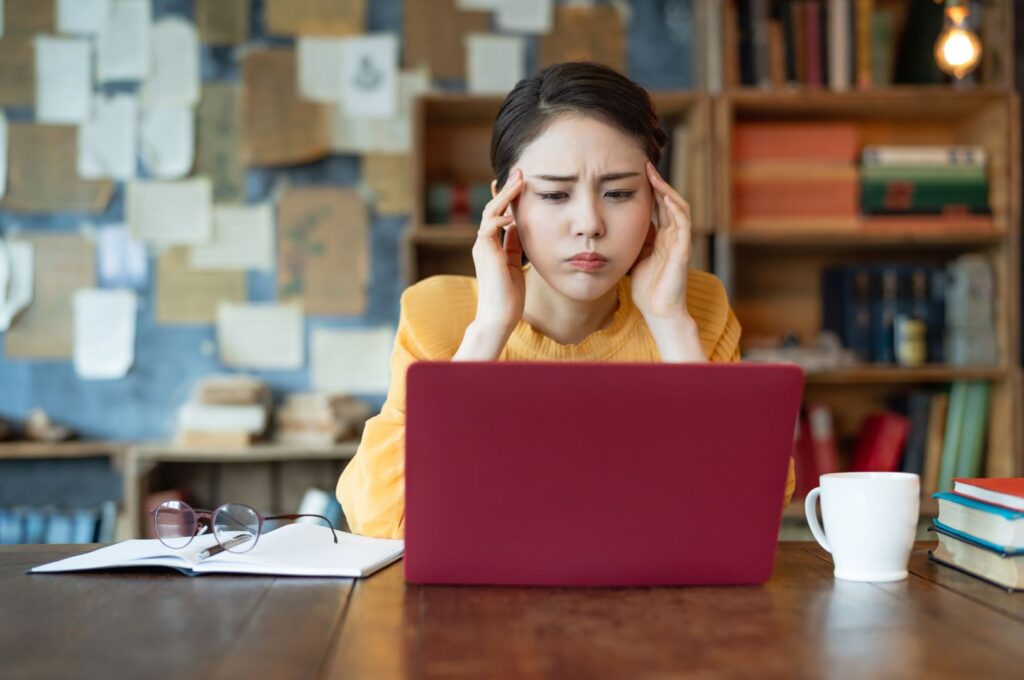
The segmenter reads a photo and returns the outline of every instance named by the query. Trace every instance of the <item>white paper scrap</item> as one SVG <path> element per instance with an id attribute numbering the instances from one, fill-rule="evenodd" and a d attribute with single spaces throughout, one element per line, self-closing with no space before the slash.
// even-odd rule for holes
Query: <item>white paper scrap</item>
<path id="1" fill-rule="evenodd" d="M 7 294 L 0 294 L 0 333 L 8 330 L 18 313 L 28 306 L 33 298 L 34 283 L 34 255 L 32 243 L 24 241 L 0 241 L 0 257 L 5 257 L 8 268 L 8 281 L 5 287 Z"/>
<path id="2" fill-rule="evenodd" d="M 542 34 L 548 33 L 552 30 L 553 16 L 553 0 L 505 0 L 498 6 L 495 17 L 497 28 L 503 31 Z"/>
<path id="3" fill-rule="evenodd" d="M 195 151 L 195 115 L 192 109 L 181 106 L 143 109 L 139 134 L 140 154 L 147 172 L 153 177 L 161 179 L 177 179 L 188 175 L 194 165 Z"/>
<path id="4" fill-rule="evenodd" d="M 523 78 L 525 66 L 525 39 L 517 36 L 498 36 L 491 34 L 474 34 L 466 36 L 468 68 L 468 88 L 471 93 L 486 94 L 507 94 Z"/>
<path id="5" fill-rule="evenodd" d="M 208 177 L 199 177 L 186 180 L 165 182 L 157 181 L 131 181 L 126 184 L 126 220 L 133 235 L 137 238 L 160 245 L 197 245 L 209 242 L 211 233 L 212 184 Z"/>
<path id="6" fill-rule="evenodd" d="M 97 230 L 98 279 L 101 286 L 107 288 L 126 288 L 141 289 L 146 285 L 148 274 L 148 261 L 144 243 L 134 238 L 124 224 L 104 226 Z"/>
<path id="7" fill-rule="evenodd" d="M 142 85 L 141 93 L 142 105 L 146 107 L 193 107 L 198 104 L 200 95 L 200 69 L 199 58 L 200 50 L 198 34 L 193 24 L 177 17 L 168 17 L 155 23 L 151 31 L 150 70 Z"/>
<path id="8" fill-rule="evenodd" d="M 35 82 L 36 86 L 35 113 L 37 122 L 51 124 L 70 124 L 85 123 L 90 117 L 92 92 L 90 72 L 91 46 L 87 39 L 36 36 L 34 41 L 35 57 Z"/>
<path id="9" fill-rule="evenodd" d="M 140 80 L 148 74 L 150 59 L 150 41 L 152 9 L 150 0 L 112 0 L 109 20 L 99 33 L 97 41 L 97 75 L 100 82 L 131 80 Z"/>
<path id="10" fill-rule="evenodd" d="M 8 161 L 8 128 L 6 115 L 0 109 L 0 200 L 4 197 L 6 189 L 6 185 Z"/>
<path id="11" fill-rule="evenodd" d="M 227 366 L 238 368 L 273 370 L 292 370 L 301 368 L 304 363 L 304 314 L 301 304 L 247 303 L 222 303 L 218 306 L 217 335 L 221 362 Z"/>
<path id="12" fill-rule="evenodd" d="M 317 37 L 299 37 L 297 43 L 297 56 L 299 75 L 299 86 L 300 96 L 306 99 L 327 103 L 340 103 L 342 99 L 342 69 L 345 47 L 345 40 L 341 38 Z"/>
<path id="13" fill-rule="evenodd" d="M 57 9 L 57 29 L 59 33 L 74 34 L 86 34 L 91 35 L 98 34 L 105 26 L 110 19 L 111 5 L 111 0 L 58 0 Z"/>
<path id="14" fill-rule="evenodd" d="M 275 246 L 274 233 L 274 212 L 271 204 L 245 205 L 215 204 L 213 210 L 213 225 L 212 240 L 208 244 L 194 247 L 191 252 L 191 266 L 196 269 L 235 270 L 273 270 Z"/>
<path id="15" fill-rule="evenodd" d="M 382 119 L 394 117 L 397 113 L 398 38 L 393 34 L 374 34 L 363 37 L 344 38 L 342 73 L 342 106 L 347 116 L 359 118 Z"/>
<path id="16" fill-rule="evenodd" d="M 84 379 L 117 379 L 125 376 L 133 363 L 136 328 L 137 297 L 134 291 L 118 289 L 80 289 L 73 295 L 74 317 L 74 363 L 77 375 Z"/>
<path id="17" fill-rule="evenodd" d="M 412 112 L 413 102 L 416 96 L 430 91 L 430 76 L 425 70 L 417 69 L 404 72 L 399 76 L 399 107 L 396 115 L 392 118 L 377 120 L 346 116 L 341 106 L 334 107 L 332 122 L 332 150 L 338 153 L 365 153 L 374 152 L 402 154 L 410 152 L 412 144 Z"/>
<path id="18" fill-rule="evenodd" d="M 108 178 L 122 181 L 134 178 L 136 174 L 136 155 L 138 104 L 135 95 L 120 94 L 109 97 L 97 96 L 94 100 L 93 117 L 79 128 L 77 168 L 79 176 L 85 179 L 97 179 Z"/>
<path id="19" fill-rule="evenodd" d="M 396 331 L 390 327 L 381 328 L 319 329 L 312 332 L 312 344 L 311 379 L 314 389 L 327 393 L 350 394 L 383 394 L 387 392 L 390 380 L 390 359 Z"/>

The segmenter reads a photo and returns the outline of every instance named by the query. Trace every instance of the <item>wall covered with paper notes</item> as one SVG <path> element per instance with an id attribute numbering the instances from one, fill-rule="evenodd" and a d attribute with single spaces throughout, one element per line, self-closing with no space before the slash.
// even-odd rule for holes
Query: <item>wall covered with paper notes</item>
<path id="1" fill-rule="evenodd" d="M 475 0 L 0 0 L 0 404 L 0 415 L 18 420 L 36 406 L 90 438 L 160 440 L 173 432 L 175 412 L 197 379 L 213 373 L 246 372 L 264 379 L 278 392 L 348 388 L 379 407 L 387 384 L 386 362 L 405 279 L 400 246 L 410 202 L 397 178 L 409 147 L 409 98 L 429 89 L 494 92 L 553 59 L 587 55 L 611 62 L 652 90 L 690 87 L 691 0 L 599 3 L 566 29 L 560 2 Z"/>

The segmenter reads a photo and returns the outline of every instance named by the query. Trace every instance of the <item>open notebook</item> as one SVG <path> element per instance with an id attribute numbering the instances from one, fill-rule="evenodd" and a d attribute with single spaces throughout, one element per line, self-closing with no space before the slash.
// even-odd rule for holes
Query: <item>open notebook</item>
<path id="1" fill-rule="evenodd" d="M 365 577 L 401 558 L 405 546 L 402 540 L 376 539 L 337 531 L 338 543 L 332 542 L 328 528 L 322 525 L 294 523 L 261 535 L 257 545 L 244 555 L 224 551 L 199 561 L 198 554 L 217 543 L 213 535 L 198 535 L 186 548 L 178 550 L 168 548 L 155 539 L 128 540 L 79 555 L 35 567 L 29 572 L 47 573 L 133 567 L 170 567 L 189 575 L 221 573 L 329 577 Z"/>

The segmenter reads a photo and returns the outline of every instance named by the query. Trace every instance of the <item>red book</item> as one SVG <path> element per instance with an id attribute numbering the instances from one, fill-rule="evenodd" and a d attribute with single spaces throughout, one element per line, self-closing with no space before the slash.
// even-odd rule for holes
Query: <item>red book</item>
<path id="1" fill-rule="evenodd" d="M 837 450 L 831 411 L 825 404 L 808 404 L 807 413 L 813 458 L 818 476 L 838 471 L 838 462 Z"/>
<path id="2" fill-rule="evenodd" d="M 1024 478 L 954 478 L 953 493 L 992 505 L 1018 511 L 1024 511 Z"/>
<path id="3" fill-rule="evenodd" d="M 869 415 L 862 425 L 853 459 L 849 469 L 853 471 L 867 471 L 890 472 L 899 470 L 901 458 L 909 429 L 909 419 L 893 412 L 883 412 Z"/>
<path id="4" fill-rule="evenodd" d="M 805 55 L 806 61 L 807 85 L 811 87 L 822 87 L 824 80 L 822 70 L 820 24 L 819 12 L 821 8 L 817 2 L 810 2 L 803 5 L 805 15 L 804 20 L 805 39 L 806 49 Z"/>

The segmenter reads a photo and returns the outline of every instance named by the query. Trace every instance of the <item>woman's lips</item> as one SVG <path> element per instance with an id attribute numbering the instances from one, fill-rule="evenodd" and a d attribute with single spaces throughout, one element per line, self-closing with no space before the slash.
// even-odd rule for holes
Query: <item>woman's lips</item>
<path id="1" fill-rule="evenodd" d="M 607 265 L 607 261 L 604 257 L 594 253 L 580 253 L 569 259 L 568 263 L 573 267 L 583 271 L 593 271 L 601 268 Z"/>

